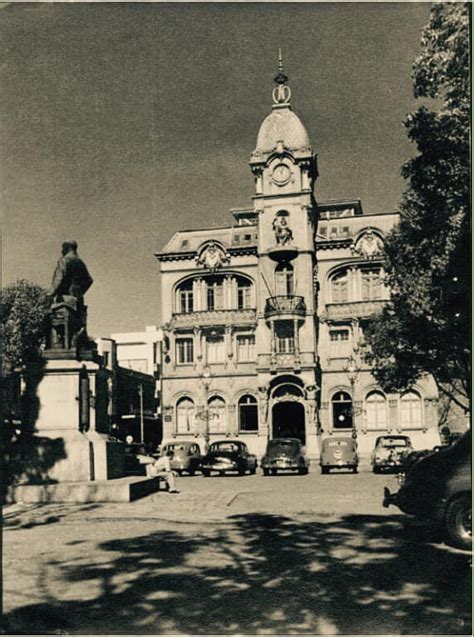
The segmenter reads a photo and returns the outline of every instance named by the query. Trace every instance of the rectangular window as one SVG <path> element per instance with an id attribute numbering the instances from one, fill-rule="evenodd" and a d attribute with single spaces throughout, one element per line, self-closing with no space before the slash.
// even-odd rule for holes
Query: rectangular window
<path id="1" fill-rule="evenodd" d="M 381 297 L 381 283 L 380 272 L 379 268 L 374 270 L 363 270 L 361 273 L 362 297 L 363 300 L 379 300 Z"/>
<path id="2" fill-rule="evenodd" d="M 243 336 L 237 336 L 237 355 L 238 361 L 243 362 L 255 361 L 255 335 L 245 335 Z"/>
<path id="3" fill-rule="evenodd" d="M 238 309 L 247 309 L 251 307 L 251 288 L 248 284 L 247 286 L 238 286 L 237 292 L 238 298 Z"/>
<path id="4" fill-rule="evenodd" d="M 295 342 L 294 323 L 283 323 L 275 326 L 276 348 L 276 353 L 295 353 Z"/>
<path id="5" fill-rule="evenodd" d="M 348 302 L 348 282 L 347 275 L 344 274 L 343 276 L 334 277 L 331 283 L 332 301 L 334 303 L 343 303 Z"/>
<path id="6" fill-rule="evenodd" d="M 213 283 L 209 283 L 207 289 L 207 310 L 218 310 L 223 309 L 224 305 L 224 301 L 223 286 L 222 282 L 217 282 Z"/>
<path id="7" fill-rule="evenodd" d="M 339 358 L 344 358 L 349 355 L 350 345 L 350 334 L 349 329 L 335 329 L 330 331 L 330 356 L 334 358 L 341 357 Z"/>
<path id="8" fill-rule="evenodd" d="M 224 336 L 211 337 L 206 338 L 207 363 L 213 363 L 221 363 L 225 362 L 225 349 Z"/>
<path id="9" fill-rule="evenodd" d="M 179 291 L 179 313 L 186 313 L 193 312 L 193 293 L 192 289 L 184 289 Z"/>
<path id="10" fill-rule="evenodd" d="M 194 359 L 193 344 L 193 338 L 177 338 L 176 341 L 176 358 L 178 364 L 188 364 L 193 363 Z"/>

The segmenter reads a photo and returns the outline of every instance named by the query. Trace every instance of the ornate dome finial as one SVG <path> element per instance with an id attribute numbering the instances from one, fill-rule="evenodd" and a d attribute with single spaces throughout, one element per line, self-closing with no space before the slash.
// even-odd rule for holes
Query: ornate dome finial
<path id="1" fill-rule="evenodd" d="M 273 78 L 277 86 L 274 87 L 272 94 L 274 105 L 273 103 L 273 108 L 290 107 L 291 89 L 286 84 L 288 77 L 284 72 L 281 48 L 279 48 L 278 74 Z"/>

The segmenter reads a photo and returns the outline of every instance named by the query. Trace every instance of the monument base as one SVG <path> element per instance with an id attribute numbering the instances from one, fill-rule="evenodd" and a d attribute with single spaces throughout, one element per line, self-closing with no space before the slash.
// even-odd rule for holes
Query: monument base
<path id="1" fill-rule="evenodd" d="M 159 478 L 138 477 L 134 476 L 110 480 L 82 481 L 29 485 L 15 485 L 8 488 L 6 500 L 9 503 L 67 503 L 114 502 L 130 502 L 158 491 L 160 482 Z"/>

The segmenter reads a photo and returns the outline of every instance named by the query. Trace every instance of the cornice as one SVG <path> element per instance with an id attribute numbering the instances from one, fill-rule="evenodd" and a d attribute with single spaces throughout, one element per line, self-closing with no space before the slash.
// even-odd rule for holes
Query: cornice
<path id="1" fill-rule="evenodd" d="M 197 251 L 193 251 L 191 252 L 158 253 L 154 255 L 159 261 L 183 261 L 194 260 L 197 255 Z M 257 256 L 257 246 L 246 246 L 244 247 L 237 247 L 227 248 L 227 253 L 231 256 L 242 256 L 253 255 Z"/>

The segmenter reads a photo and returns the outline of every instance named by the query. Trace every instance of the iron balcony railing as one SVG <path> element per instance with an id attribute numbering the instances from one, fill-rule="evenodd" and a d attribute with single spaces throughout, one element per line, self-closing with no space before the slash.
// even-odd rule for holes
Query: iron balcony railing
<path id="1" fill-rule="evenodd" d="M 266 302 L 264 314 L 266 319 L 272 317 L 286 315 L 305 316 L 307 311 L 304 297 L 292 295 L 277 295 L 266 299 Z"/>

